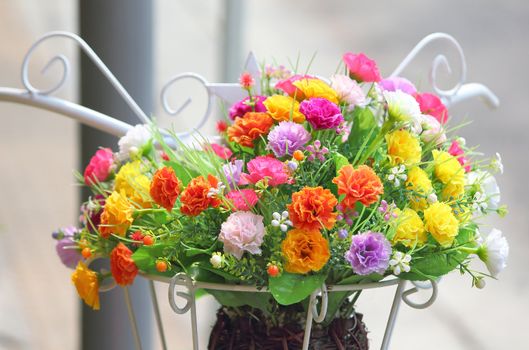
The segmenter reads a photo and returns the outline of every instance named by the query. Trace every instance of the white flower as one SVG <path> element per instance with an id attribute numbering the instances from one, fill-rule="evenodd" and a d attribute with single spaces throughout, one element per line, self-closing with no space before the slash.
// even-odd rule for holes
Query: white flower
<path id="1" fill-rule="evenodd" d="M 211 258 L 210 257 L 210 262 L 213 267 L 218 269 L 222 267 L 224 263 L 224 259 L 223 255 L 219 252 L 214 252 Z"/>
<path id="2" fill-rule="evenodd" d="M 482 289 L 485 288 L 486 284 L 486 280 L 485 282 L 484 278 L 480 277 L 475 279 L 474 284 L 478 289 Z"/>
<path id="3" fill-rule="evenodd" d="M 491 160 L 490 166 L 494 172 L 495 170 L 501 174 L 503 174 L 504 170 L 504 167 L 502 161 L 501 155 L 498 153 L 496 153 L 496 157 Z"/>
<path id="4" fill-rule="evenodd" d="M 495 277 L 506 267 L 506 263 L 509 253 L 509 246 L 507 241 L 500 230 L 494 228 L 484 239 L 484 241 L 478 249 L 477 254 L 482 261 L 486 264 L 487 268 L 492 276 Z"/>
<path id="5" fill-rule="evenodd" d="M 338 95 L 338 99 L 342 102 L 349 104 L 349 109 L 351 109 L 355 106 L 364 106 L 366 103 L 366 97 L 362 89 L 358 84 L 358 83 L 345 75 L 337 74 L 331 77 L 331 87 L 336 91 Z"/>
<path id="6" fill-rule="evenodd" d="M 289 215 L 288 211 L 283 211 L 282 214 L 277 213 L 279 212 L 274 212 L 272 215 L 273 219 L 270 224 L 274 227 L 279 227 L 283 233 L 287 231 L 289 226 L 293 226 L 293 223 L 288 219 Z"/>
<path id="7" fill-rule="evenodd" d="M 394 275 L 398 276 L 402 271 L 406 272 L 410 272 L 410 268 L 409 264 L 412 260 L 411 255 L 403 253 L 399 251 L 395 251 L 395 252 L 389 262 L 389 266 L 392 268 Z"/>
<path id="8" fill-rule="evenodd" d="M 476 170 L 478 171 L 469 172 L 467 175 L 467 183 L 470 185 L 474 185 L 478 187 L 478 192 L 480 192 L 480 195 L 478 199 L 482 202 L 485 201 L 486 205 L 484 208 L 481 204 L 479 208 L 483 209 L 498 210 L 501 198 L 500 194 L 500 190 L 495 178 L 495 177 L 486 171 Z"/>
<path id="9" fill-rule="evenodd" d="M 138 152 L 151 138 L 151 134 L 146 125 L 140 124 L 134 127 L 127 132 L 118 142 L 119 147 L 119 151 L 117 155 L 118 160 L 124 161 Z"/>
<path id="10" fill-rule="evenodd" d="M 404 173 L 406 169 L 404 165 L 399 165 L 401 166 L 397 166 L 390 169 L 390 173 L 387 178 L 391 182 L 393 182 L 395 187 L 399 187 L 401 183 L 401 181 L 406 181 L 408 176 Z"/>
<path id="11" fill-rule="evenodd" d="M 413 96 L 407 94 L 400 90 L 395 91 L 384 91 L 383 94 L 388 106 L 388 111 L 390 118 L 398 122 L 406 122 L 411 124 L 416 129 L 420 128 L 421 113 L 419 105 Z"/>
<path id="12" fill-rule="evenodd" d="M 430 142 L 434 141 L 438 145 L 444 143 L 447 139 L 444 131 L 440 122 L 435 118 L 429 115 L 421 115 L 420 121 L 422 129 L 422 133 L 420 135 L 421 139 L 425 142 Z"/>
<path id="13" fill-rule="evenodd" d="M 438 200 L 438 198 L 436 194 L 434 193 L 432 193 L 428 195 L 427 199 L 428 203 L 432 204 L 437 202 Z"/>

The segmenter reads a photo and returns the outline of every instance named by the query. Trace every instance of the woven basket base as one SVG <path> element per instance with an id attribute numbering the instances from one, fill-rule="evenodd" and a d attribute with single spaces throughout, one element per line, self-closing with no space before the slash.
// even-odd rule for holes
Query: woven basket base
<path id="1" fill-rule="evenodd" d="M 265 317 L 258 312 L 236 316 L 230 313 L 228 308 L 222 307 L 217 313 L 217 321 L 212 330 L 209 341 L 208 350 L 297 350 L 302 348 L 304 332 L 302 327 L 297 323 L 286 324 L 281 327 L 268 326 Z M 367 330 L 362 320 L 362 314 L 355 313 L 353 317 L 348 319 L 338 318 L 332 321 L 327 328 L 317 324 L 313 325 L 309 350 L 368 350 Z"/>

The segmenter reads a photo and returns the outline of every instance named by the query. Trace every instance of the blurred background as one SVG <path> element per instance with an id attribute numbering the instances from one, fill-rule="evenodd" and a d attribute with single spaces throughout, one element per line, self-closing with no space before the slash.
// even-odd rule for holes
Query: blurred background
<path id="1" fill-rule="evenodd" d="M 152 47 L 138 42 L 138 50 L 147 47 L 152 53 L 152 113 L 164 123 L 171 122 L 162 111 L 158 96 L 161 88 L 173 75 L 188 71 L 199 73 L 212 82 L 234 80 L 249 50 L 254 51 L 259 61 L 284 62 L 301 58 L 301 67 L 305 67 L 313 54 L 317 53 L 311 72 L 326 76 L 332 75 L 344 51 L 363 52 L 377 61 L 383 75 L 389 75 L 417 42 L 428 33 L 440 31 L 453 35 L 464 49 L 468 66 L 468 82 L 481 82 L 496 93 L 502 103 L 498 110 L 490 110 L 479 100 L 467 101 L 450 110 L 455 124 L 469 118 L 474 122 L 460 131 L 466 140 L 488 156 L 501 153 L 506 172 L 497 179 L 502 190 L 502 202 L 508 205 L 510 213 L 505 219 L 494 217 L 490 221 L 508 237 L 511 249 L 508 267 L 497 281 L 489 280 L 484 291 L 471 288 L 471 280 L 454 273 L 443 279 L 436 304 L 425 310 L 416 310 L 402 305 L 392 343 L 391 349 L 529 349 L 529 339 L 525 318 L 529 311 L 529 281 L 526 277 L 529 260 L 529 184 L 528 180 L 529 118 L 525 104 L 529 97 L 529 20 L 529 3 L 521 0 L 462 2 L 457 0 L 380 2 L 296 0 L 240 1 L 178 1 L 160 0 L 152 3 Z M 73 169 L 81 170 L 79 151 L 79 125 L 61 116 L 19 105 L 0 103 L 0 349 L 78 349 L 81 341 L 79 300 L 69 280 L 71 274 L 56 257 L 51 232 L 61 226 L 77 224 L 79 188 L 74 185 Z M 19 71 L 24 54 L 35 40 L 49 30 L 64 30 L 79 33 L 79 3 L 68 0 L 0 0 L 0 86 L 22 88 Z M 373 349 L 379 348 L 394 290 L 366 291 L 360 299 L 358 311 L 364 314 Z M 79 54 L 70 41 L 54 39 L 36 51 L 32 63 L 37 67 L 33 74 L 54 54 L 63 53 L 72 59 L 72 73 L 66 85 L 53 95 L 79 102 Z M 158 284 L 157 288 L 170 349 L 191 349 L 189 315 L 179 316 L 172 313 L 166 299 L 166 286 Z M 454 59 L 455 53 L 448 46 L 436 45 L 423 52 L 403 75 L 416 83 L 421 90 L 429 91 L 427 77 L 432 59 L 438 52 Z M 205 98 L 196 86 L 179 86 L 172 94 L 176 106 L 196 90 L 198 96 L 175 124 L 183 130 L 192 126 L 203 109 Z M 215 301 L 205 297 L 199 301 L 200 331 L 204 347 L 216 309 Z M 61 71 L 51 69 L 48 75 L 34 78 L 44 86 L 53 85 Z M 206 135 L 215 129 L 212 120 L 203 131 Z M 120 18 L 127 11 L 118 11 L 111 15 Z M 126 6 L 136 2 L 116 1 Z M 235 41 L 225 43 L 227 34 Z M 446 78 L 447 88 L 454 79 Z M 119 51 L 120 41 L 112 44 Z M 128 320 L 124 318 L 119 321 L 128 326 Z M 155 343 L 146 348 L 160 348 Z M 115 144 L 100 145 L 115 148 Z M 430 294 L 416 296 L 425 299 Z"/>

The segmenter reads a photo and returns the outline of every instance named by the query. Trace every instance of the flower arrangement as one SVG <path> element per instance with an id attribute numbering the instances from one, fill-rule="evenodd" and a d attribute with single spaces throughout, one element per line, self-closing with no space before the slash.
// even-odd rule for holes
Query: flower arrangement
<path id="1" fill-rule="evenodd" d="M 199 139 L 194 147 L 184 145 L 174 134 L 151 125 L 137 125 L 119 141 L 119 152 L 113 153 L 108 147 L 98 150 L 79 179 L 94 192 L 81 209 L 82 228 L 64 228 L 55 233 L 58 254 L 66 265 L 75 268 L 72 279 L 81 298 L 94 309 L 99 309 L 98 283 L 111 276 L 121 286 L 131 285 L 138 274 L 170 276 L 182 271 L 196 280 L 217 283 L 254 285 L 269 289 L 268 297 L 246 293 L 237 298 L 230 297 L 230 292 L 210 291 L 223 305 L 235 307 L 250 306 L 266 314 L 303 301 L 322 284 L 348 284 L 378 281 L 390 275 L 409 280 L 434 280 L 456 269 L 471 276 L 472 285 L 482 289 L 486 275 L 495 278 L 505 266 L 508 253 L 508 243 L 497 228 L 486 234 L 480 229 L 480 220 L 491 213 L 506 214 L 505 206 L 499 206 L 500 194 L 494 175 L 503 171 L 499 154 L 491 160 L 484 159 L 449 127 L 449 114 L 441 99 L 433 94 L 418 91 L 411 82 L 401 77 L 382 78 L 375 62 L 363 54 L 346 53 L 343 57 L 343 74 L 335 74 L 329 80 L 276 67 L 265 66 L 257 87 L 255 78 L 248 73 L 241 74 L 240 85 L 248 96 L 230 107 L 225 120 L 219 122 L 217 128 L 223 142 L 214 144 Z M 336 315 L 352 293 L 331 293 L 328 315 Z M 109 257 L 111 272 L 104 274 L 89 270 L 88 261 L 98 257 Z M 474 271 L 469 264 L 475 256 L 485 263 L 488 273 Z"/>

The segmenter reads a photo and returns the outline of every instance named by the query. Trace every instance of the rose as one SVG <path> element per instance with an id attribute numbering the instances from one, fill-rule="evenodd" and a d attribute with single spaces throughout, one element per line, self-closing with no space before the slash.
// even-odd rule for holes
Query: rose
<path id="1" fill-rule="evenodd" d="M 107 148 L 103 148 L 98 150 L 90 160 L 90 161 L 84 172 L 84 178 L 85 184 L 90 186 L 92 184 L 105 181 L 108 177 L 113 167 L 113 153 L 111 149 Z"/>
<path id="2" fill-rule="evenodd" d="M 362 53 L 358 54 L 348 53 L 343 54 L 343 60 L 346 66 L 349 71 L 350 76 L 354 79 L 360 82 L 377 82 L 381 80 L 381 77 L 377 66 L 375 61 L 370 59 Z"/>

